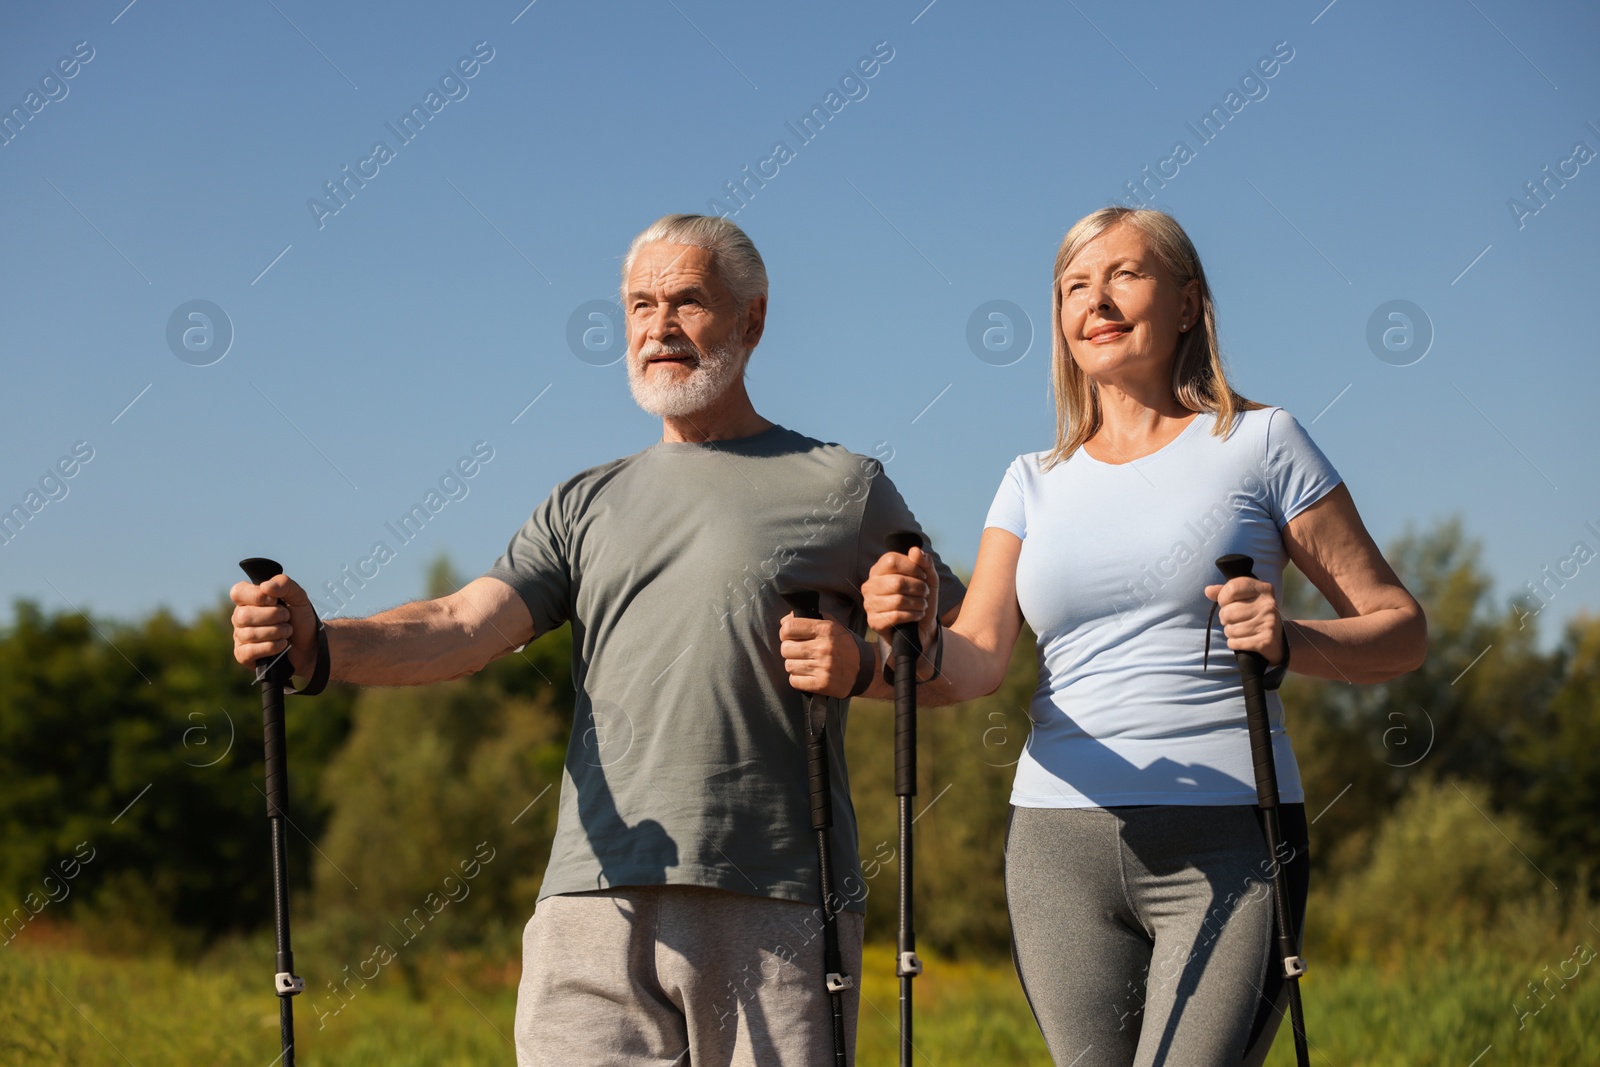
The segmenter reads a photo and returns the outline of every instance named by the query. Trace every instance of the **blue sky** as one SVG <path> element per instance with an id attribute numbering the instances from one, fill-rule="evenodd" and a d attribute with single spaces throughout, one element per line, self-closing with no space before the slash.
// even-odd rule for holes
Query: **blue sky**
<path id="1" fill-rule="evenodd" d="M 444 550 L 467 575 L 486 569 L 533 506 L 563 477 L 656 441 L 660 425 L 631 404 L 622 366 L 568 342 L 588 303 L 611 297 L 627 239 L 663 212 L 702 211 L 748 168 L 769 175 L 736 214 L 762 250 L 773 282 L 768 329 L 749 376 L 759 411 L 783 424 L 866 452 L 887 441 L 891 474 L 950 559 L 970 565 L 987 505 L 1010 458 L 1048 445 L 1049 266 L 1064 229 L 1153 173 L 1145 192 L 1187 226 L 1208 266 L 1236 387 L 1296 414 L 1344 475 L 1377 539 L 1454 514 L 1482 541 L 1502 600 L 1600 538 L 1600 472 L 1592 436 L 1600 169 L 1573 146 L 1600 152 L 1600 15 L 1593 5 L 1467 0 L 1390 5 L 1355 0 L 1215 5 L 974 4 L 970 0 L 762 5 L 686 0 L 403 3 L 357 9 L 280 0 L 9 5 L 0 20 L 0 104 L 12 117 L 0 147 L 4 417 L 0 422 L 0 506 L 45 501 L 0 550 L 0 596 L 130 618 L 164 604 L 183 614 L 217 602 L 246 554 L 272 554 L 311 587 L 364 559 L 392 522 L 443 482 L 445 505 L 350 604 L 364 614 L 418 595 L 427 562 Z M 978 358 L 968 324 L 991 301 L 1009 301 L 1032 323 L 1033 346 Z M 1539 622 L 1600 606 L 1600 567 L 1578 567 Z M 345 169 L 370 176 L 340 205 L 324 191 Z M 1367 337 L 1375 313 L 1403 350 L 1379 358 Z M 482 441 L 493 454 L 467 480 L 446 477 Z M 792 128 L 817 105 L 830 117 L 807 141 Z M 407 142 L 393 129 L 415 104 L 427 115 Z M 188 317 L 191 301 L 211 302 L 213 332 Z M 1412 348 L 1389 302 L 1411 304 Z"/>

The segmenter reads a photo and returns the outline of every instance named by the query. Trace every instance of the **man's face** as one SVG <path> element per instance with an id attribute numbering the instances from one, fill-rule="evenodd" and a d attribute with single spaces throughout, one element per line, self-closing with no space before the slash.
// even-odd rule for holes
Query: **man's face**
<path id="1" fill-rule="evenodd" d="M 714 256 L 708 249 L 657 241 L 642 248 L 635 259 L 626 287 L 629 381 L 636 401 L 648 412 L 665 417 L 689 416 L 715 403 L 741 375 L 749 350 L 746 335 L 747 317 L 715 270 Z"/>

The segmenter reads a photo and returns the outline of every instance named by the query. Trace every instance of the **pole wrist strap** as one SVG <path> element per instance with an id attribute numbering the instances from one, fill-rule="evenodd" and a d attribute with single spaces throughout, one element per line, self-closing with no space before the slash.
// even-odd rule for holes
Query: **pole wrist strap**
<path id="1" fill-rule="evenodd" d="M 312 607 L 313 615 L 316 622 L 317 644 L 317 659 L 311 675 L 304 687 L 299 688 L 285 687 L 284 691 L 286 695 L 314 696 L 323 692 L 330 678 L 330 662 L 328 642 L 325 625 Z"/>
<path id="2" fill-rule="evenodd" d="M 932 642 L 934 650 L 933 656 L 934 672 L 928 679 L 916 679 L 916 685 L 928 684 L 941 678 L 942 674 L 943 631 L 942 622 L 936 619 L 935 635 Z M 895 672 L 892 656 L 886 660 L 883 669 L 883 677 L 887 685 L 893 686 L 895 682 Z M 923 648 L 918 662 L 927 658 L 927 650 Z"/>
<path id="3" fill-rule="evenodd" d="M 852 631 L 852 635 L 857 647 L 859 663 L 857 676 L 849 694 L 850 697 L 859 696 L 868 689 L 876 672 L 877 658 L 876 647 Z"/>
<path id="4" fill-rule="evenodd" d="M 1284 658 L 1277 664 L 1269 667 L 1262 673 L 1262 686 L 1265 691 L 1273 691 L 1279 689 L 1286 677 L 1290 661 L 1290 645 L 1287 624 L 1282 629 L 1284 646 Z"/>

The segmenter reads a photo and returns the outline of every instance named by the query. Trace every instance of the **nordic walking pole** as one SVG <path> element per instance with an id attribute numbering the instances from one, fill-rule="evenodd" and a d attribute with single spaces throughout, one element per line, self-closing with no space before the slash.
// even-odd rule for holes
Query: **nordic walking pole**
<path id="1" fill-rule="evenodd" d="M 276 954 L 275 988 L 280 1001 L 281 1064 L 285 1067 L 294 1067 L 294 1030 L 292 998 L 304 989 L 303 980 L 295 975 L 290 940 L 285 830 L 287 798 L 286 754 L 284 736 L 284 687 L 291 680 L 292 670 L 286 650 L 276 656 L 257 659 L 255 668 L 262 695 L 264 751 L 267 806 L 273 854 L 273 902 Z M 282 569 L 277 562 L 263 558 L 247 558 L 239 564 L 251 581 L 259 585 L 281 573 Z"/>
<path id="2" fill-rule="evenodd" d="M 853 986 L 853 978 L 843 973 L 837 929 L 829 831 L 832 825 L 832 809 L 830 765 L 826 734 L 827 698 L 819 694 L 805 694 L 807 741 L 807 762 L 812 825 L 817 837 L 824 946 L 825 985 L 829 994 L 835 1067 L 846 1067 L 847 1059 L 843 992 Z M 821 620 L 818 593 L 811 589 L 781 594 L 796 618 Z"/>
<path id="3" fill-rule="evenodd" d="M 913 886 L 912 798 L 917 794 L 916 668 L 921 652 L 917 623 L 903 623 L 894 627 L 892 645 L 895 716 L 895 790 L 898 800 L 898 819 L 900 855 L 898 952 L 896 973 L 900 980 L 900 1065 L 911 1067 L 913 1051 L 913 980 L 923 969 L 915 952 Z M 888 535 L 887 549 L 907 555 L 912 547 L 924 547 L 919 534 L 903 531 Z M 929 610 L 937 611 L 937 605 L 929 605 Z"/>
<path id="4" fill-rule="evenodd" d="M 1262 682 L 1267 660 L 1258 652 L 1242 651 L 1235 653 L 1241 676 L 1259 805 L 1263 813 L 1267 841 L 1274 865 L 1273 884 L 1277 940 L 1288 991 L 1298 1067 L 1309 1067 L 1309 1058 L 1298 979 L 1307 968 L 1298 951 L 1294 920 L 1289 905 L 1286 876 L 1281 858 L 1282 833 L 1279 817 L 1279 794 L 1265 693 Z M 1247 555 L 1231 554 L 1216 559 L 1216 564 L 1227 580 L 1240 577 L 1253 577 L 1253 559 Z"/>

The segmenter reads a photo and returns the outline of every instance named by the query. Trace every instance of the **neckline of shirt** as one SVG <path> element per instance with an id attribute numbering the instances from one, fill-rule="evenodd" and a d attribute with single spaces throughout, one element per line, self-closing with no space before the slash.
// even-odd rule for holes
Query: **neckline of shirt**
<path id="1" fill-rule="evenodd" d="M 649 451 L 673 454 L 741 451 L 763 443 L 789 431 L 781 425 L 775 423 L 767 428 L 749 436 L 700 442 L 673 442 L 661 441 L 652 446 Z"/>
<path id="2" fill-rule="evenodd" d="M 1182 431 L 1171 440 L 1151 453 L 1119 463 L 1109 463 L 1095 458 L 1081 445 L 1077 452 L 1085 461 L 1098 467 L 1112 469 L 1134 467 L 1151 462 L 1173 449 L 1195 431 L 1198 424 L 1205 418 L 1214 423 L 1216 415 L 1206 412 L 1199 412 L 1194 415 Z"/>

